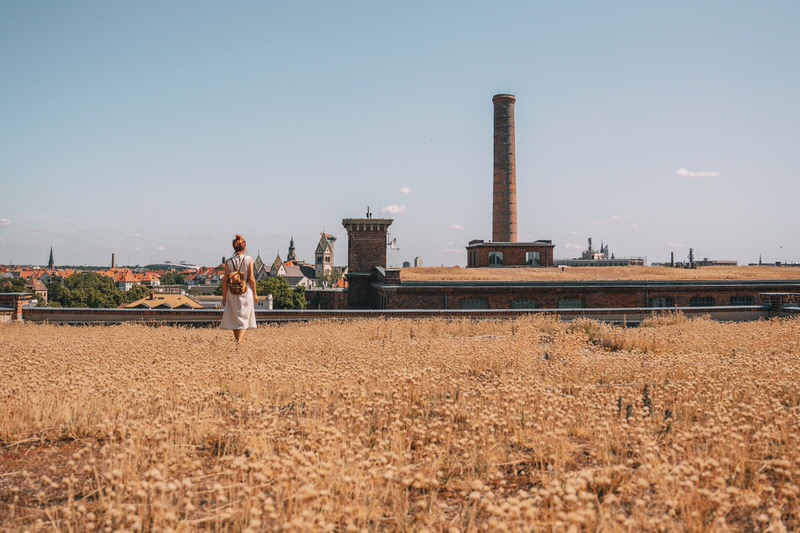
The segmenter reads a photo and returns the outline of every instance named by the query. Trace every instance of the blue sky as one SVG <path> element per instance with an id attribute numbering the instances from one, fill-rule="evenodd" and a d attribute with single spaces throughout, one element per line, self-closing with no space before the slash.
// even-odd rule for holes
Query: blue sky
<path id="1" fill-rule="evenodd" d="M 536 2 L 532 1 L 452 2 L 3 2 L 0 8 L 0 263 L 44 264 L 52 245 L 57 264 L 108 265 L 114 252 L 118 263 L 134 265 L 176 259 L 210 266 L 229 253 L 234 233 L 244 234 L 251 252 L 269 260 L 285 253 L 293 235 L 299 258 L 311 261 L 321 230 L 337 235 L 336 264 L 346 264 L 347 239 L 340 220 L 372 213 L 395 219 L 390 229 L 400 249 L 387 254 L 392 266 L 422 256 L 425 265 L 465 265 L 467 241 L 491 238 L 492 143 L 492 95 L 505 91 L 515 94 L 519 240 L 552 239 L 557 258 L 578 256 L 588 237 L 607 243 L 615 256 L 646 256 L 649 262 L 684 258 L 692 247 L 696 256 L 741 261 L 800 261 L 800 97 L 800 2 Z"/>

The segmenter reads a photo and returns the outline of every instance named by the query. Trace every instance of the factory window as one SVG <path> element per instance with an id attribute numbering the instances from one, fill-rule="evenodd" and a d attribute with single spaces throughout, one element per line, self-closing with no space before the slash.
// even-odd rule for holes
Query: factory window
<path id="1" fill-rule="evenodd" d="M 536 301 L 532 299 L 521 299 L 519 300 L 515 300 L 511 302 L 511 309 L 536 309 Z"/>
<path id="2" fill-rule="evenodd" d="M 503 261 L 503 252 L 489 252 L 489 266 L 503 266 L 504 262 Z"/>
<path id="3" fill-rule="evenodd" d="M 470 251 L 468 257 L 468 266 L 473 267 L 478 267 L 477 252 L 474 251 Z"/>
<path id="4" fill-rule="evenodd" d="M 536 251 L 530 251 L 526 253 L 526 266 L 541 266 L 540 252 Z"/>
<path id="5" fill-rule="evenodd" d="M 690 299 L 690 307 L 707 307 L 714 306 L 714 301 L 713 297 L 709 296 L 695 296 Z"/>
<path id="6" fill-rule="evenodd" d="M 658 297 L 650 299 L 649 307 L 657 308 L 661 308 L 674 307 L 675 305 L 675 301 L 673 297 Z"/>
<path id="7" fill-rule="evenodd" d="M 754 298 L 751 296 L 731 296 L 730 301 L 730 305 L 735 306 L 754 305 Z"/>
<path id="8" fill-rule="evenodd" d="M 461 309 L 488 309 L 488 300 L 484 298 L 474 298 L 462 300 L 461 305 Z"/>
<path id="9" fill-rule="evenodd" d="M 583 308 L 583 304 L 582 299 L 578 298 L 563 298 L 559 300 L 558 307 L 561 309 L 566 309 Z"/>

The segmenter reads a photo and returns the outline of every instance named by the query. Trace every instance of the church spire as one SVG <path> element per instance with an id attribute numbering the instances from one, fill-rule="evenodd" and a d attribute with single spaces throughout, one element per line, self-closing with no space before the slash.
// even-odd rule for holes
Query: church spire
<path id="1" fill-rule="evenodd" d="M 295 247 L 293 239 L 293 235 L 290 239 L 290 243 L 288 251 L 287 260 L 288 261 L 294 261 L 296 260 Z"/>
<path id="2" fill-rule="evenodd" d="M 48 264 L 48 269 L 52 270 L 53 268 L 54 270 L 54 262 L 53 249 L 51 245 L 51 247 L 50 254 Z"/>

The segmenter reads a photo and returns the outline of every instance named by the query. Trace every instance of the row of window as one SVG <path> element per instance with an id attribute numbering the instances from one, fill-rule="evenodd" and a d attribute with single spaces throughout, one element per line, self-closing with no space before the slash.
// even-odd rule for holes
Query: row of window
<path id="1" fill-rule="evenodd" d="M 715 305 L 715 299 L 710 296 L 695 296 L 690 299 L 689 307 L 710 307 Z M 649 303 L 649 307 L 675 307 L 675 299 L 672 297 L 660 297 L 650 299 Z M 736 306 L 755 305 L 754 297 L 750 296 L 736 295 L 730 297 L 729 305 Z"/>
<path id="2" fill-rule="evenodd" d="M 488 299 L 484 298 L 473 298 L 461 300 L 461 309 L 489 309 Z M 650 299 L 648 307 L 659 308 L 675 307 L 675 297 L 658 297 Z M 583 300 L 579 298 L 563 298 L 558 300 L 558 308 L 565 309 L 584 308 Z M 715 305 L 713 297 L 707 296 L 698 296 L 690 298 L 689 307 L 710 307 Z M 519 299 L 511 302 L 510 309 L 536 309 L 537 305 L 536 300 L 532 299 Z M 754 298 L 751 296 L 731 296 L 729 305 L 736 306 L 754 305 Z"/>
<path id="3" fill-rule="evenodd" d="M 525 253 L 525 266 L 541 266 L 541 254 L 537 251 L 529 251 Z M 489 266 L 504 266 L 504 256 L 503 252 L 489 252 Z"/>
<path id="4" fill-rule="evenodd" d="M 541 254 L 537 251 L 530 251 L 525 253 L 525 266 L 532 267 L 541 266 Z M 489 266 L 497 267 L 505 265 L 503 252 L 489 252 L 488 261 Z M 478 254 L 475 250 L 468 253 L 468 266 L 473 267 L 478 267 Z"/>

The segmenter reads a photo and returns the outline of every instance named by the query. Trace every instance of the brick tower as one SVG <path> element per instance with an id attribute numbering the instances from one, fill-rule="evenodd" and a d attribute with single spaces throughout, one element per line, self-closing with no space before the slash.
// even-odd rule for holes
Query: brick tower
<path id="1" fill-rule="evenodd" d="M 494 111 L 494 164 L 492 238 L 493 242 L 517 242 L 516 172 L 515 153 L 515 129 L 514 114 L 515 96 L 508 94 L 498 94 L 493 97 Z"/>
<path id="2" fill-rule="evenodd" d="M 370 288 L 373 281 L 373 271 L 377 267 L 385 270 L 387 255 L 387 238 L 388 228 L 394 220 L 390 219 L 373 219 L 368 211 L 367 218 L 353 218 L 343 219 L 342 223 L 348 234 L 348 270 L 346 277 L 348 284 L 348 308 L 369 308 L 377 306 L 370 299 Z"/>

